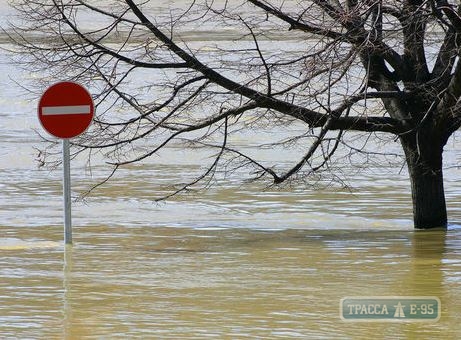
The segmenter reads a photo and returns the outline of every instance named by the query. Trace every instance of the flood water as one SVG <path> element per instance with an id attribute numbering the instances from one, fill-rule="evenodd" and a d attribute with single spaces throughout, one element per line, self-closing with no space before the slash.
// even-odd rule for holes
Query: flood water
<path id="1" fill-rule="evenodd" d="M 200 168 L 201 157 L 196 152 L 176 150 L 144 163 L 121 169 L 113 179 L 82 200 L 77 198 L 112 170 L 103 164 L 88 165 L 83 159 L 72 162 L 74 246 L 63 247 L 61 170 L 38 167 L 37 152 L 45 146 L 36 132 L 41 129 L 36 116 L 36 101 L 30 100 L 13 80 L 33 81 L 39 75 L 22 72 L 1 55 L 0 82 L 0 339 L 339 339 L 461 339 L 461 193 L 459 161 L 461 157 L 459 137 L 455 136 L 447 145 L 445 157 L 445 180 L 450 225 L 448 231 L 413 231 L 408 176 L 399 166 L 372 166 L 358 170 L 348 163 L 343 166 L 350 188 L 301 186 L 269 188 L 263 183 L 246 183 L 232 178 L 202 192 L 175 197 L 165 203 L 154 203 L 154 199 L 168 190 L 167 183 L 178 181 Z M 349 296 L 435 296 L 441 300 L 442 314 L 438 322 L 357 323 L 341 321 L 339 313 L 340 299 Z M 241 142 L 251 144 L 251 136 Z"/>
<path id="2" fill-rule="evenodd" d="M 1 243 L 0 330 L 3 338 L 38 339 L 124 339 L 128 338 L 151 339 L 242 339 L 246 338 L 365 339 L 378 335 L 383 339 L 458 339 L 460 335 L 460 249 L 461 231 L 416 233 L 408 231 L 340 230 L 293 230 L 265 231 L 248 228 L 210 229 L 153 227 L 144 226 L 95 225 L 75 228 L 76 244 L 64 254 L 57 226 L 30 227 L 2 226 L 9 236 Z M 442 303 L 442 317 L 437 323 L 345 323 L 339 319 L 339 302 L 342 297 L 355 296 L 407 296 L 438 296 Z"/>

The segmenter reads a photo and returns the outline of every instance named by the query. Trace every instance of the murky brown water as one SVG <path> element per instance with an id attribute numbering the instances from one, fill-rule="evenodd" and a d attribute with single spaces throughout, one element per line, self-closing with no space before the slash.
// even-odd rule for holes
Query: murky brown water
<path id="1" fill-rule="evenodd" d="M 266 231 L 246 229 L 208 229 L 93 225 L 75 228 L 76 244 L 64 253 L 59 227 L 2 227 L 9 238 L 2 238 L 0 245 L 0 333 L 3 338 L 34 339 L 124 339 L 129 338 L 150 339 L 239 339 L 248 338 L 359 339 L 375 338 L 390 339 L 459 339 L 461 335 L 459 320 L 461 313 L 460 281 L 461 273 L 461 229 L 444 232 L 321 230 L 292 230 Z M 353 295 L 367 296 L 422 295 L 438 296 L 442 302 L 442 318 L 436 323 L 344 323 L 339 316 L 339 301 L 343 297 Z"/>
<path id="2" fill-rule="evenodd" d="M 176 197 L 167 203 L 156 204 L 152 201 L 168 189 L 166 184 L 181 180 L 199 168 L 203 153 L 176 150 L 152 161 L 122 169 L 115 178 L 83 201 L 73 202 L 74 247 L 62 246 L 61 171 L 37 168 L 35 148 L 43 145 L 34 129 L 39 129 L 35 102 L 28 102 L 11 79 L 32 81 L 40 75 L 21 73 L 12 65 L 1 63 L 0 68 L 0 246 L 0 339 L 271 339 L 275 338 L 290 339 L 461 339 L 461 200 L 459 140 L 455 137 L 447 144 L 445 177 L 450 223 L 449 231 L 414 232 L 412 228 L 408 177 L 399 167 L 370 166 L 359 171 L 345 163 L 341 169 L 353 189 L 298 187 L 269 189 L 258 183 L 245 184 L 232 177 L 207 191 L 194 195 Z M 438 296 L 442 304 L 442 317 L 437 323 L 344 323 L 339 317 L 339 300 L 347 296 Z M 72 163 L 73 196 L 77 197 L 112 170 L 96 162 L 91 168 L 78 158 Z M 248 136 L 240 136 L 242 143 L 249 143 Z"/>

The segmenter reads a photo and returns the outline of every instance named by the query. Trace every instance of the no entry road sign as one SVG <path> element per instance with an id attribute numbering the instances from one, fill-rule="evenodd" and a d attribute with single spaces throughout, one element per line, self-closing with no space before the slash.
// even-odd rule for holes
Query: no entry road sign
<path id="1" fill-rule="evenodd" d="M 78 84 L 73 82 L 60 82 L 53 85 L 46 90 L 39 101 L 38 108 L 38 117 L 44 129 L 49 133 L 54 136 L 62 139 L 63 149 L 63 190 L 64 212 L 64 239 L 66 244 L 72 244 L 71 200 L 70 154 L 69 139 L 77 136 L 84 132 L 92 122 L 94 111 L 94 104 L 91 96 L 85 88 Z"/>
<path id="2" fill-rule="evenodd" d="M 92 121 L 94 113 L 94 104 L 91 96 L 85 88 L 75 82 L 66 82 L 57 83 L 48 88 L 41 97 L 38 107 L 38 115 L 42 126 L 47 132 L 56 137 L 66 139 L 78 136 L 86 130 Z"/>

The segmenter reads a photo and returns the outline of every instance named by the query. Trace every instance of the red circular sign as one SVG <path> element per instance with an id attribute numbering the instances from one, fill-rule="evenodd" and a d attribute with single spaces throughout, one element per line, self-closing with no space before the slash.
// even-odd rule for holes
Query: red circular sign
<path id="1" fill-rule="evenodd" d="M 42 126 L 47 132 L 56 137 L 65 139 L 75 137 L 81 134 L 88 128 L 92 121 L 94 113 L 94 104 L 91 96 L 87 90 L 79 84 L 72 82 L 60 82 L 53 85 L 46 90 L 39 101 L 38 110 L 38 116 Z"/>

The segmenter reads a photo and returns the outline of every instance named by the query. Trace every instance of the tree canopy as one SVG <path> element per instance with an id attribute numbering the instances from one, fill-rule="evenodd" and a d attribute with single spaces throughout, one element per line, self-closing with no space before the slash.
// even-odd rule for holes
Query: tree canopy
<path id="1" fill-rule="evenodd" d="M 246 166 L 253 169 L 253 177 L 269 179 L 276 184 L 328 168 L 340 148 L 352 150 L 343 136 L 352 132 L 384 133 L 401 142 L 411 178 L 415 226 L 421 228 L 445 226 L 447 222 L 442 173 L 442 153 L 445 142 L 461 124 L 461 64 L 459 60 L 461 48 L 461 6 L 455 1 L 315 0 L 305 1 L 254 0 L 216 1 L 211 0 L 171 1 L 171 11 L 159 12 L 154 1 L 113 0 L 108 1 L 60 0 L 14 1 L 23 21 L 11 27 L 10 34 L 19 50 L 22 65 L 41 73 L 43 84 L 65 78 L 90 85 L 98 105 L 94 128 L 74 143 L 80 150 L 101 150 L 115 168 L 151 157 L 168 145 L 178 142 L 187 147 L 207 147 L 216 150 L 211 162 L 195 180 L 180 187 L 175 192 L 187 189 L 203 180 L 209 180 L 218 168 L 234 169 Z M 275 145 L 296 145 L 301 149 L 299 158 L 288 167 L 275 167 L 276 160 L 263 160 L 232 143 L 231 136 L 243 129 L 261 131 L 272 125 L 285 127 L 297 123 L 297 132 L 285 139 L 271 141 Z"/>

